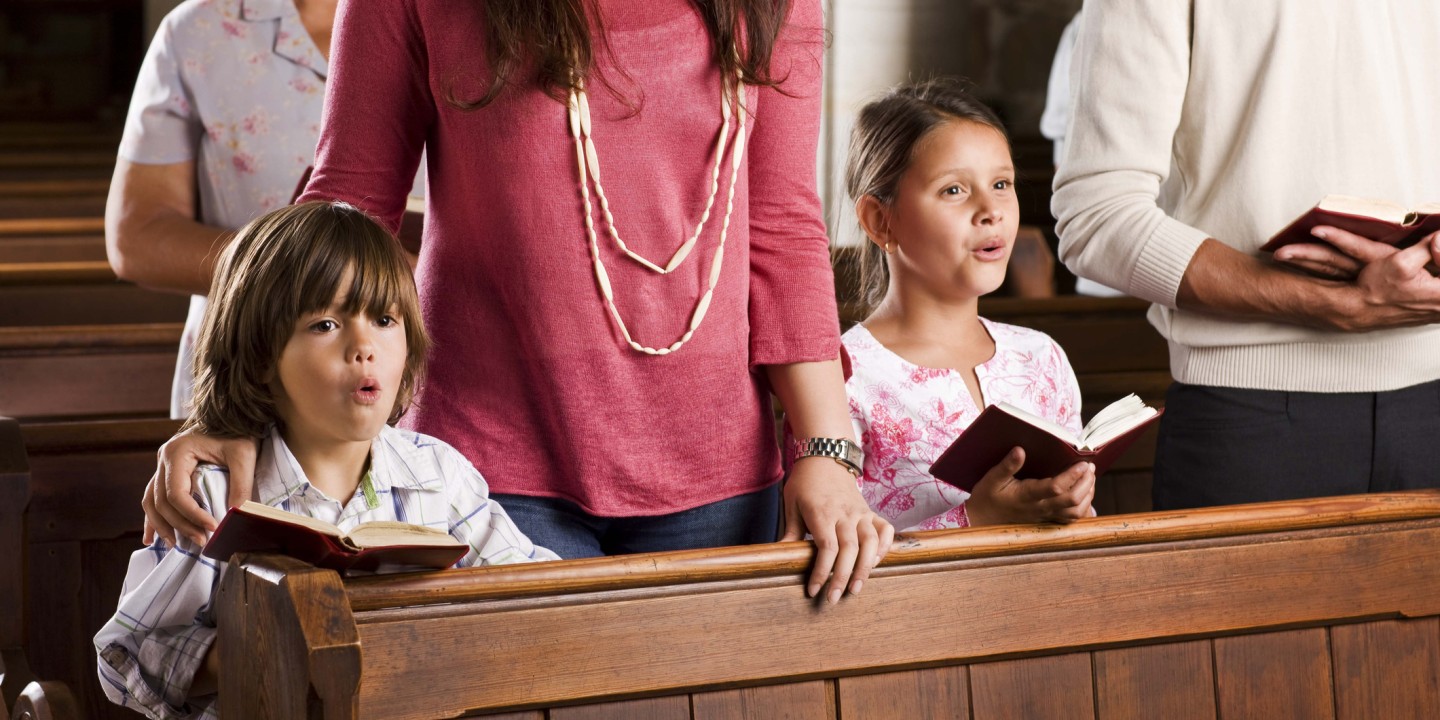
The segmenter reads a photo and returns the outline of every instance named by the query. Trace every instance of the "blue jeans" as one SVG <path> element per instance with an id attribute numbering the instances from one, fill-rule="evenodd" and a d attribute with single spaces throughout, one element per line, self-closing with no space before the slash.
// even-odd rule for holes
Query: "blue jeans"
<path id="1" fill-rule="evenodd" d="M 780 482 L 762 490 L 666 515 L 610 518 L 591 515 L 575 504 L 564 499 L 496 493 L 491 497 L 500 504 L 515 523 L 534 543 L 548 548 L 566 559 L 646 552 L 704 548 L 772 542 L 777 539 L 780 503 Z"/>

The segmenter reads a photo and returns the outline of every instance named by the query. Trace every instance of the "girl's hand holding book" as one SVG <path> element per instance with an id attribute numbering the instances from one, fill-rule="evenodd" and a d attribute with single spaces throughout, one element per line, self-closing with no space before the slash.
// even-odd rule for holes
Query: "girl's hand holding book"
<path id="1" fill-rule="evenodd" d="M 1054 477 L 1039 479 L 1021 479 L 1014 476 L 1024 464 L 1025 454 L 1023 448 L 1015 447 L 1002 461 L 989 471 L 974 488 L 971 496 L 965 503 L 968 518 L 972 526 L 1002 524 L 1047 522 L 1068 523 L 1093 515 L 1091 505 L 1094 497 L 1096 477 L 1094 465 L 1088 462 L 1077 463 Z"/>

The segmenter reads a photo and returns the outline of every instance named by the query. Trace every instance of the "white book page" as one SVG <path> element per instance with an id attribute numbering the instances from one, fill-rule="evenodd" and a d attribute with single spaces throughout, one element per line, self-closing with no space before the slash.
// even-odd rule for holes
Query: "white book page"
<path id="1" fill-rule="evenodd" d="M 1157 414 L 1156 409 L 1146 406 L 1138 396 L 1130 394 L 1106 407 L 1096 414 L 1086 426 L 1082 434 L 1083 449 L 1095 449 L 1130 430 Z"/>
<path id="2" fill-rule="evenodd" d="M 1002 402 L 995 405 L 1002 410 L 1032 425 L 1044 430 L 1075 447 L 1081 448 L 1081 440 L 1075 437 L 1070 430 L 1058 424 L 1030 413 L 1014 406 Z"/>

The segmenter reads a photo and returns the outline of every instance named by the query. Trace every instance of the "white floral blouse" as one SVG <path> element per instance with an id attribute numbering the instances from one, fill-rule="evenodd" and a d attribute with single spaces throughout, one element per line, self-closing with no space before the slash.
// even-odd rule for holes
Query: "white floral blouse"
<path id="1" fill-rule="evenodd" d="M 328 63 L 304 26 L 293 0 L 187 0 L 163 18 L 139 72 L 118 154 L 131 163 L 161 165 L 194 161 L 200 223 L 236 230 L 255 218 L 289 203 L 305 170 L 313 165 L 320 129 Z M 184 417 L 191 394 L 191 353 L 205 309 L 205 297 L 194 296 L 182 340 L 172 396 L 172 417 Z"/>
<path id="2" fill-rule="evenodd" d="M 860 488 L 870 507 L 902 531 L 969 526 L 964 504 L 969 494 L 929 475 L 930 466 L 982 409 L 976 406 L 960 371 L 915 366 L 883 346 L 861 325 L 856 325 L 841 337 L 851 365 L 846 387 L 854 430 L 861 441 L 865 456 Z M 1049 336 L 1035 330 L 980 319 L 996 344 L 995 356 L 975 369 L 985 405 L 1006 402 L 1079 432 L 1082 426 L 1079 385 L 1062 349 Z"/>

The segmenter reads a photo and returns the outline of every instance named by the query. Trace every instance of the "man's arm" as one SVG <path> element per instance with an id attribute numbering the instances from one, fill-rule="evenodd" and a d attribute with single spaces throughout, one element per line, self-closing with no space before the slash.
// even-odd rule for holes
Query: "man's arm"
<path id="1" fill-rule="evenodd" d="M 223 229 L 196 222 L 195 170 L 193 161 L 159 165 L 139 164 L 120 158 L 117 162 L 106 205 L 105 230 L 107 253 L 110 263 L 120 278 L 148 288 L 202 295 L 208 294 L 218 255 L 230 235 Z"/>

